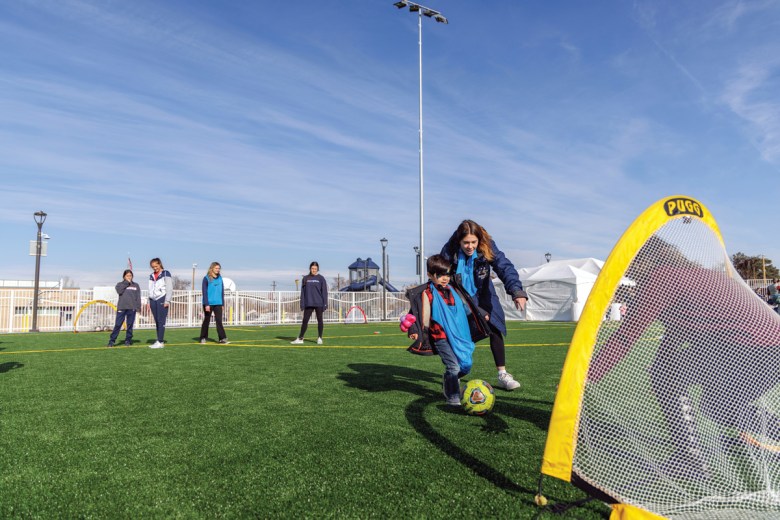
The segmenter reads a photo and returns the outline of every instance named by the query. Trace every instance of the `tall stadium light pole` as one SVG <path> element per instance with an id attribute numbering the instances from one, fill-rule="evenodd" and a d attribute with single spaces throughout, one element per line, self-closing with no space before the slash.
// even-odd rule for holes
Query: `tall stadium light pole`
<path id="1" fill-rule="evenodd" d="M 40 262 L 42 250 L 42 226 L 46 219 L 47 215 L 44 211 L 39 211 L 34 213 L 34 219 L 37 225 L 36 260 L 33 301 L 32 316 L 32 326 L 29 332 L 38 332 L 37 324 L 38 304 L 38 299 L 40 272 Z"/>
<path id="2" fill-rule="evenodd" d="M 382 285 L 382 309 L 383 321 L 386 321 L 387 317 L 387 290 L 386 286 L 387 282 L 386 257 L 386 249 L 388 242 L 387 238 L 382 238 L 380 241 L 382 248 L 382 278 L 383 276 Z"/>
<path id="3" fill-rule="evenodd" d="M 423 113 L 422 90 L 422 17 L 425 16 L 431 18 L 440 23 L 448 24 L 448 20 L 440 12 L 417 3 L 407 0 L 401 0 L 394 3 L 395 6 L 400 9 L 408 7 L 410 12 L 416 12 L 418 15 L 418 53 L 419 57 L 418 61 L 419 65 L 419 129 L 418 133 L 419 139 L 419 231 L 420 236 L 419 239 L 419 282 L 423 284 L 424 280 L 422 265 L 425 259 L 424 250 L 424 186 L 423 163 Z"/>

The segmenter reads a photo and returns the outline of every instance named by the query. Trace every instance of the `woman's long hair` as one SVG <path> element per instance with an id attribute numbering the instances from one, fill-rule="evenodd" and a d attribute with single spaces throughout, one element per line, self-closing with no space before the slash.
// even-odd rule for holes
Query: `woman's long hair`
<path id="1" fill-rule="evenodd" d="M 493 259 L 492 242 L 492 237 L 487 230 L 474 221 L 468 219 L 462 221 L 447 243 L 447 249 L 453 261 L 457 259 L 461 240 L 468 235 L 473 235 L 477 237 L 478 241 L 477 252 L 490 263 Z"/>
<path id="2" fill-rule="evenodd" d="M 214 279 L 217 275 L 214 274 L 214 268 L 218 265 L 221 269 L 221 265 L 217 262 L 212 262 L 208 270 L 207 274 L 210 279 Z"/>

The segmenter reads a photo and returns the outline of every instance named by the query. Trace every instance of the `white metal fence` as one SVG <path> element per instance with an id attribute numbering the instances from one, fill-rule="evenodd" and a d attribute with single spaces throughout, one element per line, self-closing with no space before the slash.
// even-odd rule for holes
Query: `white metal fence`
<path id="1" fill-rule="evenodd" d="M 115 319 L 115 310 L 110 304 L 116 304 L 116 297 L 111 300 L 97 299 L 91 290 L 61 289 L 44 289 L 39 292 L 37 327 L 41 332 L 111 330 Z M 226 300 L 224 308 L 224 323 L 228 326 L 251 325 L 289 324 L 301 323 L 302 315 L 299 292 L 294 291 L 239 291 L 226 293 Z M 387 293 L 387 311 L 383 313 L 381 292 L 331 293 L 324 318 L 327 323 L 346 322 L 353 307 L 363 311 L 357 314 L 361 319 L 364 312 L 367 321 L 376 322 L 385 319 L 395 321 L 408 311 L 409 304 L 403 293 Z M 0 333 L 29 332 L 32 322 L 33 289 L 0 289 Z M 174 291 L 167 321 L 167 327 L 196 327 L 201 324 L 203 316 L 200 291 Z M 137 317 L 135 327 L 141 329 L 154 329 L 154 321 L 146 306 L 146 291 L 142 291 L 143 308 Z M 745 280 L 757 294 L 765 298 L 767 279 Z M 508 313 L 508 319 L 512 319 L 513 313 Z M 505 304 L 511 308 L 511 301 Z"/>
<path id="2" fill-rule="evenodd" d="M 765 299 L 768 295 L 768 286 L 772 283 L 772 279 L 749 279 L 744 281 L 760 296 Z"/>
<path id="3" fill-rule="evenodd" d="M 114 325 L 116 297 L 111 300 L 95 299 L 92 290 L 56 289 L 39 291 L 37 325 L 38 331 L 90 331 L 111 329 Z M 240 291 L 225 293 L 224 322 L 226 326 L 300 323 L 302 316 L 300 305 L 300 293 L 295 291 Z M 382 293 L 333 293 L 329 295 L 328 308 L 324 314 L 325 322 L 344 322 L 352 308 L 360 308 L 368 321 L 397 320 L 407 312 L 409 305 L 403 293 L 386 293 L 387 309 L 383 314 Z M 32 322 L 33 289 L 0 289 L 0 333 L 29 332 Z M 201 291 L 174 291 L 167 321 L 167 327 L 193 327 L 201 325 L 203 317 Z M 142 291 L 142 310 L 137 317 L 135 327 L 141 329 L 154 328 L 154 320 L 146 306 L 146 292 Z"/>

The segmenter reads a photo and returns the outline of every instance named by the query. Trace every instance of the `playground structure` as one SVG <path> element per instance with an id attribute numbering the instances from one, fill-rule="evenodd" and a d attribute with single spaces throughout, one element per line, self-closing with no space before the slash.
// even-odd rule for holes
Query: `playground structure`
<path id="1" fill-rule="evenodd" d="M 349 285 L 340 289 L 340 292 L 381 292 L 381 287 L 384 286 L 388 293 L 397 293 L 401 292 L 386 280 L 380 276 L 380 267 L 369 257 L 365 259 L 359 258 L 348 267 L 349 273 Z"/>

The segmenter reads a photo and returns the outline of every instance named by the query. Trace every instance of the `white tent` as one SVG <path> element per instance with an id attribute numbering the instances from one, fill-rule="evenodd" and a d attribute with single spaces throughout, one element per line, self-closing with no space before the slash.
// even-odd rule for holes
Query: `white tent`
<path id="1" fill-rule="evenodd" d="M 519 269 L 518 273 L 529 298 L 525 313 L 516 310 L 511 299 L 507 296 L 502 283 L 494 278 L 494 284 L 501 300 L 508 319 L 525 319 L 533 321 L 578 321 L 584 305 L 604 262 L 594 258 L 585 258 L 581 259 L 559 260 L 549 262 L 539 266 Z"/>

